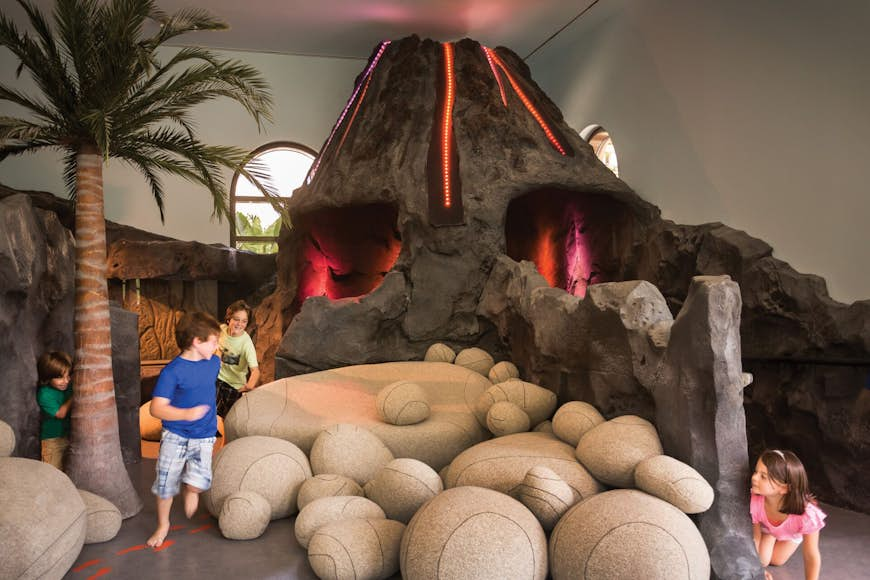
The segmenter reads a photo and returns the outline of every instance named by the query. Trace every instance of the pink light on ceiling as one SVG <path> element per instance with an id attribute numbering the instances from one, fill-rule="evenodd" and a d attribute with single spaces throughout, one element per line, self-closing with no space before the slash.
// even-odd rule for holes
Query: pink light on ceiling
<path id="1" fill-rule="evenodd" d="M 484 49 L 487 53 L 488 57 L 492 59 L 504 73 L 514 91 L 532 116 L 542 129 L 552 146 L 563 156 L 568 156 L 568 153 L 543 117 L 522 89 L 499 56 L 495 52 L 490 49 Z M 498 81 L 498 75 L 496 77 Z"/>
<path id="2" fill-rule="evenodd" d="M 306 184 L 310 184 L 313 180 L 320 165 L 321 161 L 327 152 L 330 144 L 336 132 L 342 124 L 348 111 L 355 101 L 362 87 L 367 87 L 370 76 L 391 41 L 382 41 L 376 54 L 367 68 L 362 78 L 355 88 L 350 98 L 346 104 L 337 122 L 333 128 L 326 142 L 306 178 Z"/>

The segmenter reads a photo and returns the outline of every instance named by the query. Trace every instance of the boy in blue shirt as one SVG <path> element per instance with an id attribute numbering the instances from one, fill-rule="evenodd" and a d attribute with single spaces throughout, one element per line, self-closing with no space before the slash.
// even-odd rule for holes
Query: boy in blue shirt
<path id="1" fill-rule="evenodd" d="M 70 419 L 69 415 L 72 393 L 70 382 L 70 374 L 72 367 L 72 358 L 67 353 L 60 351 L 53 351 L 42 354 L 37 362 L 37 366 L 39 385 L 37 391 L 37 401 L 41 410 L 42 420 L 40 432 L 42 461 L 62 470 L 64 456 L 69 444 Z"/>
<path id="2" fill-rule="evenodd" d="M 176 325 L 176 341 L 182 352 L 163 369 L 153 390 L 150 411 L 154 417 L 162 420 L 163 428 L 157 466 L 157 476 L 151 490 L 157 497 L 157 528 L 147 541 L 147 545 L 156 548 L 162 544 L 170 528 L 169 516 L 174 496 L 182 491 L 185 513 L 190 519 L 198 507 L 199 494 L 211 487 L 212 452 L 217 428 L 214 385 L 220 368 L 220 358 L 215 354 L 221 329 L 217 321 L 210 315 L 200 312 L 186 313 Z"/>

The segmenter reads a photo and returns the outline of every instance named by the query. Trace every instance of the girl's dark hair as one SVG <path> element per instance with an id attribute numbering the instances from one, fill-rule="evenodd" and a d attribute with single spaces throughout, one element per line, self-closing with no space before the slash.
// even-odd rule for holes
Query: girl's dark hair
<path id="1" fill-rule="evenodd" d="M 47 384 L 51 379 L 60 378 L 66 373 L 71 371 L 73 364 L 72 357 L 68 354 L 62 351 L 52 351 L 44 353 L 40 356 L 37 362 L 38 379 L 41 384 Z"/>
<path id="2" fill-rule="evenodd" d="M 814 496 L 810 493 L 807 474 L 801 461 L 793 452 L 786 450 L 766 450 L 761 454 L 760 459 L 767 469 L 769 478 L 775 482 L 787 485 L 788 489 L 782 500 L 780 509 L 783 513 L 800 515 L 804 513 L 807 503 L 816 501 Z"/>
<path id="3" fill-rule="evenodd" d="M 195 312 L 185 313 L 176 325 L 175 333 L 177 346 L 183 351 L 191 347 L 195 337 L 203 341 L 207 341 L 210 336 L 220 336 L 221 329 L 219 324 L 215 318 L 205 312 Z"/>
<path id="4" fill-rule="evenodd" d="M 250 328 L 254 327 L 253 310 L 244 300 L 237 300 L 230 304 L 226 309 L 225 322 L 228 324 L 233 314 L 240 311 L 245 311 L 248 317 L 248 322 L 247 327 Z"/>

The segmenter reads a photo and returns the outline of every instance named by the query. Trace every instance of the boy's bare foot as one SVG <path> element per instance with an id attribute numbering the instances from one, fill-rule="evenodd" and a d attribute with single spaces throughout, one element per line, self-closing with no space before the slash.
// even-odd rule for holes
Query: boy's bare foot
<path id="1" fill-rule="evenodd" d="M 163 543 L 169 531 L 169 525 L 168 523 L 164 526 L 159 526 L 151 536 L 146 542 L 147 546 L 154 548 L 160 547 Z"/>
<path id="2" fill-rule="evenodd" d="M 199 498 L 199 494 L 190 490 L 186 486 L 183 491 L 184 508 L 185 514 L 188 519 L 192 518 L 197 511 Z"/>

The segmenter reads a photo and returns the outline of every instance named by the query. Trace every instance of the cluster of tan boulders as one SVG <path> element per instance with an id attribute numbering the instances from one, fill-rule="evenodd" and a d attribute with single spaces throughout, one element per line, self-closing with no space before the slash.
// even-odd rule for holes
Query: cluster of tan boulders
<path id="1" fill-rule="evenodd" d="M 65 473 L 46 463 L 30 459 L 11 456 L 15 448 L 15 436 L 10 426 L 0 420 L 0 528 L 3 532 L 4 547 L 0 552 L 0 578 L 27 578 L 61 577 L 75 562 L 84 544 L 103 542 L 113 539 L 119 531 L 122 520 L 120 511 L 109 501 L 97 495 L 77 488 Z"/>
<path id="2" fill-rule="evenodd" d="M 204 501 L 227 538 L 248 539 L 261 535 L 271 519 L 298 513 L 295 525 L 297 541 L 307 549 L 314 573 L 323 578 L 387 578 L 401 571 L 403 577 L 545 578 L 658 577 L 695 579 L 709 577 L 709 556 L 703 539 L 687 514 L 705 511 L 713 501 L 713 489 L 692 467 L 664 454 L 655 427 L 643 418 L 626 415 L 607 420 L 590 404 L 573 401 L 556 408 L 556 396 L 551 391 L 520 379 L 518 369 L 507 360 L 496 364 L 488 353 L 475 347 L 458 352 L 438 343 L 426 352 L 427 362 L 462 366 L 490 379 L 490 388 L 475 387 L 466 405 L 478 422 L 495 436 L 459 451 L 440 472 L 419 458 L 397 456 L 369 425 L 338 422 L 323 428 L 306 451 L 289 441 L 262 435 L 245 436 L 230 442 L 214 459 L 214 485 Z M 402 379 L 388 383 L 373 394 L 379 421 L 410 429 L 427 421 L 435 393 L 414 381 Z M 330 398 L 329 384 L 322 384 L 322 397 Z M 333 387 L 348 390 L 347 383 Z"/>

